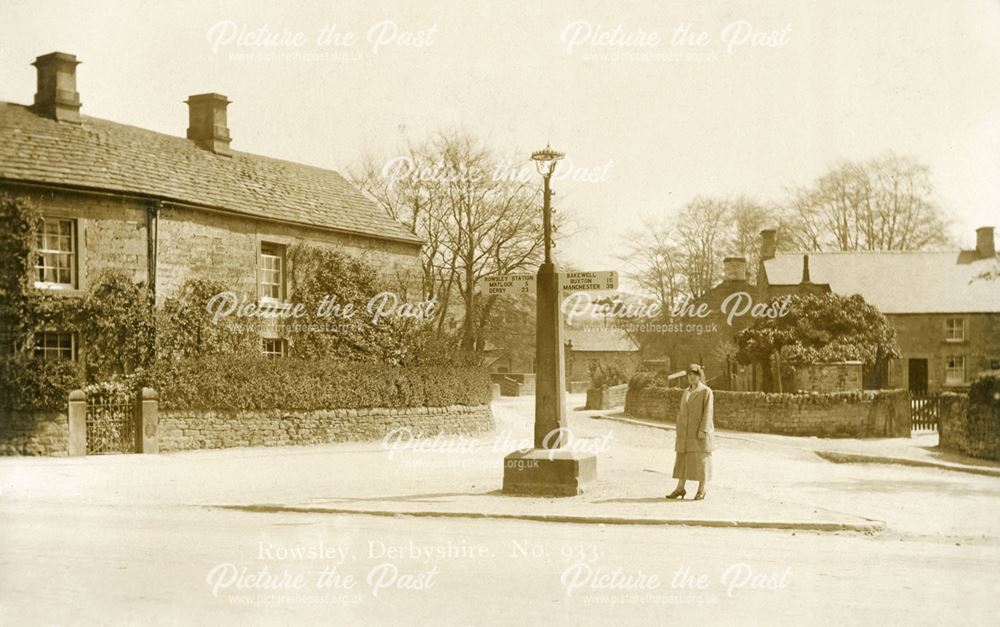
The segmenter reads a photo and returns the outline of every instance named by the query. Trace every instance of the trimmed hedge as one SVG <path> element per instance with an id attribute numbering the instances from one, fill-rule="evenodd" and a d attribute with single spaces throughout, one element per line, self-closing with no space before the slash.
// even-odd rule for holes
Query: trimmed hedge
<path id="1" fill-rule="evenodd" d="M 262 359 L 256 356 L 244 357 L 216 355 L 201 357 L 170 364 L 158 364 L 141 376 L 142 383 L 157 390 L 162 408 L 170 410 L 314 410 L 381 407 L 386 408 L 433 407 L 488 404 L 491 399 L 490 379 L 485 369 L 453 366 L 396 367 L 377 363 L 310 360 L 292 358 Z"/>
<path id="2" fill-rule="evenodd" d="M 0 411 L 23 411 L 27 412 L 66 411 L 69 392 L 83 385 L 83 371 L 78 363 L 66 360 L 46 360 L 29 355 L 16 355 L 0 359 Z"/>

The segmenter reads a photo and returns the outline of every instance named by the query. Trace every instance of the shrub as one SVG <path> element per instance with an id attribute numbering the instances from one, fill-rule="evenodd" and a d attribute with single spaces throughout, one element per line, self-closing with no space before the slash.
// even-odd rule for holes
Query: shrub
<path id="1" fill-rule="evenodd" d="M 288 358 L 271 359 L 217 355 L 179 361 L 172 364 L 159 363 L 141 377 L 143 384 L 156 389 L 163 409 L 240 410 L 313 410 L 380 407 L 397 408 L 409 407 L 486 404 L 491 400 L 490 378 L 484 369 L 437 365 L 398 367 L 372 362 L 353 362 Z"/>
<path id="2" fill-rule="evenodd" d="M 86 349 L 84 353 L 84 366 L 88 381 L 98 381 L 131 373 L 150 364 L 153 357 L 153 345 L 155 334 L 154 316 L 150 301 L 151 296 L 144 283 L 135 283 L 122 272 L 108 272 L 91 289 L 83 303 L 78 325 Z"/>
<path id="3" fill-rule="evenodd" d="M 1000 378 L 993 376 L 988 377 L 983 377 L 971 385 L 969 392 L 969 400 L 970 404 L 976 404 L 1000 409 Z"/>
<path id="4" fill-rule="evenodd" d="M 637 392 L 649 387 L 652 382 L 653 378 L 651 374 L 647 372 L 639 372 L 632 376 L 629 382 L 629 391 L 635 391 Z"/>
<path id="5" fill-rule="evenodd" d="M 156 358 L 168 360 L 191 358 L 201 355 L 224 353 L 260 353 L 260 337 L 255 326 L 257 322 L 250 319 L 239 319 L 225 320 L 220 324 L 213 323 L 213 316 L 206 307 L 209 302 L 216 294 L 232 291 L 224 283 L 210 279 L 194 278 L 185 282 L 176 297 L 168 298 L 156 314 Z"/>
<path id="6" fill-rule="evenodd" d="M 0 411 L 55 411 L 66 410 L 69 392 L 81 386 L 83 382 L 82 370 L 77 362 L 65 360 L 45 360 L 26 354 L 20 354 L 0 359 Z"/>
<path id="7" fill-rule="evenodd" d="M 626 383 L 629 379 L 627 372 L 627 367 L 618 360 L 606 362 L 600 362 L 596 364 L 591 364 L 589 368 L 589 372 L 591 380 L 591 387 L 597 389 Z"/>

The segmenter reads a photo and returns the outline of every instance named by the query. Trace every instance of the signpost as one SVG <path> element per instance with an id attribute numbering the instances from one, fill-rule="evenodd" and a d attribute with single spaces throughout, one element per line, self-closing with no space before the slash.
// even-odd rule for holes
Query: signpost
<path id="1" fill-rule="evenodd" d="M 560 273 L 560 289 L 563 291 L 588 291 L 615 290 L 619 287 L 617 271 L 599 271 L 597 272 L 578 272 Z"/>
<path id="2" fill-rule="evenodd" d="M 536 289 L 535 275 L 526 273 L 524 274 L 515 274 L 501 275 L 486 277 L 480 280 L 480 288 L 484 296 L 505 295 L 515 295 L 535 293 Z"/>
<path id="3" fill-rule="evenodd" d="M 578 272 L 558 273 L 558 281 L 560 291 L 576 292 L 581 291 L 593 291 L 616 290 L 620 284 L 617 271 L 597 271 L 595 272 Z M 499 275 L 482 278 L 478 284 L 484 296 L 491 296 L 532 294 L 537 292 L 536 276 L 532 274 L 520 273 L 516 274 Z"/>

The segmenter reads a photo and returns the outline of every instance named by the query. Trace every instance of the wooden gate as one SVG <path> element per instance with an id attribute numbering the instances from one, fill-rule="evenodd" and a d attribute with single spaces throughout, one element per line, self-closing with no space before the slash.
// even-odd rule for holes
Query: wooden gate
<path id="1" fill-rule="evenodd" d="M 939 419 L 941 412 L 942 399 L 940 395 L 923 393 L 921 394 L 911 393 L 911 431 L 937 431 Z"/>

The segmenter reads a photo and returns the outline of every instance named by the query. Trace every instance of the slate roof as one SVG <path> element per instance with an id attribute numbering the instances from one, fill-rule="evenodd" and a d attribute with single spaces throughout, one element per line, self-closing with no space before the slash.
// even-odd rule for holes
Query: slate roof
<path id="1" fill-rule="evenodd" d="M 0 179 L 139 194 L 258 217 L 419 244 L 421 240 L 365 196 L 336 171 L 235 151 L 228 158 L 197 146 L 193 141 L 83 115 L 81 125 L 56 121 L 33 113 L 27 106 L 0 102 Z"/>
<path id="2" fill-rule="evenodd" d="M 604 328 L 595 326 L 593 321 L 588 321 L 588 327 L 568 327 L 563 330 L 563 342 L 572 341 L 573 351 L 600 352 L 638 352 L 640 348 L 633 338 L 625 331 L 611 326 Z"/>
<path id="3" fill-rule="evenodd" d="M 833 292 L 843 295 L 859 294 L 868 302 L 886 314 L 927 313 L 1000 313 L 1000 280 L 974 280 L 977 275 L 996 267 L 996 260 L 978 258 L 974 251 L 952 251 L 948 252 L 867 252 L 809 253 L 810 279 L 812 283 L 829 284 Z M 800 283 L 803 266 L 803 253 L 777 255 L 764 262 L 768 283 L 772 285 L 792 285 Z"/>

